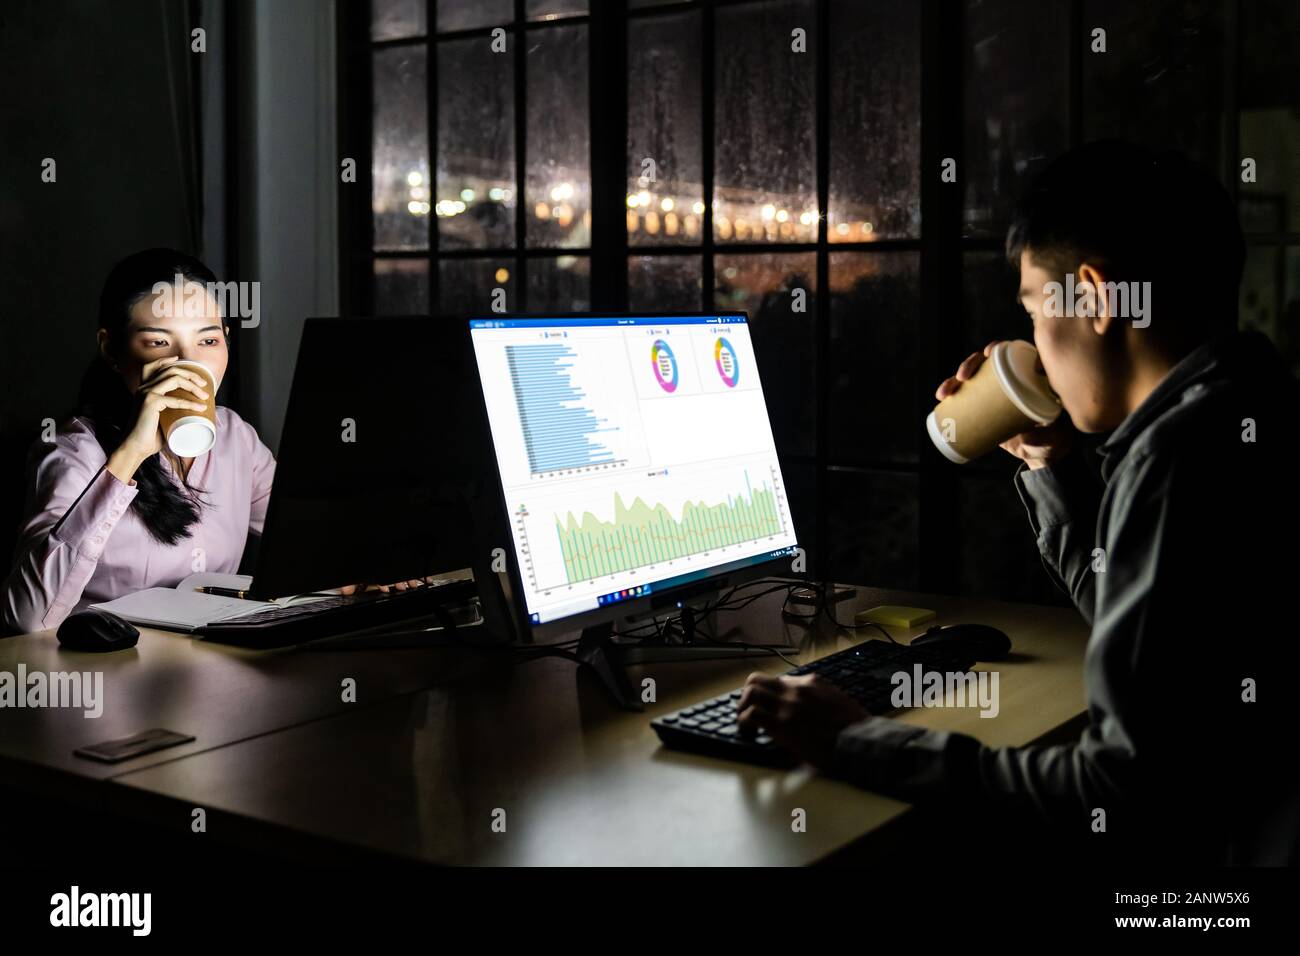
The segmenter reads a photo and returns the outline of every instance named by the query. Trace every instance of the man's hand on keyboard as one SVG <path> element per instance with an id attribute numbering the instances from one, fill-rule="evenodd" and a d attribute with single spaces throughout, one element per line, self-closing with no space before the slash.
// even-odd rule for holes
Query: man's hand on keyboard
<path id="1" fill-rule="evenodd" d="M 433 575 L 426 578 L 402 581 L 384 585 L 366 584 L 357 584 L 347 585 L 339 589 L 341 594 L 348 595 L 364 591 L 379 591 L 387 594 L 390 590 L 403 591 L 423 587 L 434 580 Z"/>
<path id="2" fill-rule="evenodd" d="M 824 770 L 831 767 L 837 737 L 841 730 L 870 716 L 859 704 L 828 681 L 815 675 L 777 677 L 755 672 L 748 679 L 738 702 L 739 717 L 738 723 L 742 733 L 755 734 L 760 727 L 778 744 L 800 758 Z"/>

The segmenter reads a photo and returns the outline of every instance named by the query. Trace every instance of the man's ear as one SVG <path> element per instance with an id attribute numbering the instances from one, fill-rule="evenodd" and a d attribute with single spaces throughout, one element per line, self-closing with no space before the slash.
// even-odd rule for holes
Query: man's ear
<path id="1" fill-rule="evenodd" d="M 1080 311 L 1076 305 L 1077 314 L 1089 316 L 1093 326 L 1093 331 L 1100 335 L 1106 332 L 1114 320 L 1113 303 L 1109 302 L 1103 293 L 1103 286 L 1106 280 L 1100 268 L 1086 262 L 1080 264 L 1077 271 L 1077 287 L 1081 301 L 1084 296 L 1088 298 L 1085 307 Z"/>

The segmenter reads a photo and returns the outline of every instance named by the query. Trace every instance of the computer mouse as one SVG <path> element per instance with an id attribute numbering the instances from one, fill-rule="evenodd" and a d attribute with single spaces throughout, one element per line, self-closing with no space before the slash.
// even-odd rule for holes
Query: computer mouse
<path id="1" fill-rule="evenodd" d="M 100 652 L 110 652 L 133 647 L 138 643 L 139 631 L 124 619 L 106 611 L 89 609 L 69 615 L 59 627 L 56 633 L 61 646 L 77 651 Z"/>
<path id="2" fill-rule="evenodd" d="M 949 644 L 965 649 L 979 661 L 995 661 L 1004 658 L 1011 650 L 1011 641 L 1005 633 L 992 626 L 972 623 L 941 626 L 937 625 L 928 628 L 925 633 L 912 640 L 911 644 L 918 646 Z"/>

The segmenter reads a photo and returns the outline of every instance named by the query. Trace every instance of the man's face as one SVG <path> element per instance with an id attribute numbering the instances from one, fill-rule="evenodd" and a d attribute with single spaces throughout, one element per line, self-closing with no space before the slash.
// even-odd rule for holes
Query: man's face
<path id="1" fill-rule="evenodd" d="M 1047 284 L 1053 282 L 1062 282 L 1062 278 L 1034 264 L 1027 250 L 1021 252 L 1019 301 L 1032 320 L 1034 341 L 1048 379 L 1074 424 L 1081 431 L 1090 433 L 1110 430 L 1123 419 L 1123 396 L 1119 388 L 1118 368 L 1107 369 L 1106 337 L 1099 333 L 1092 318 L 1080 316 L 1053 316 L 1046 312 Z"/>

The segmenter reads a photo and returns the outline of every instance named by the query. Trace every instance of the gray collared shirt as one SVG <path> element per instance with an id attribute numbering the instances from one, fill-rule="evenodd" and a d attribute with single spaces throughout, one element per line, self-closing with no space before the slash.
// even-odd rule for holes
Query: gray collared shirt
<path id="1" fill-rule="evenodd" d="M 1088 724 L 1077 744 L 990 748 L 965 735 L 923 729 L 878 716 L 848 727 L 837 738 L 835 773 L 862 786 L 914 802 L 946 800 L 1028 813 L 1077 834 L 1096 833 L 1097 810 L 1104 810 L 1107 835 L 1208 863 L 1286 864 L 1300 862 L 1300 791 L 1294 757 L 1297 629 L 1292 610 L 1300 497 L 1290 464 L 1300 433 L 1298 387 L 1270 342 L 1258 333 L 1232 333 L 1206 343 L 1184 358 L 1097 450 L 1099 469 L 1093 469 L 1078 450 L 1052 466 L 1032 471 L 1023 465 L 1014 477 L 1046 568 L 1092 627 L 1084 662 Z"/>

